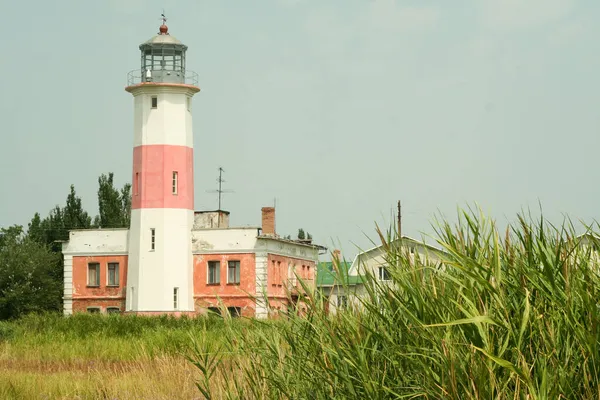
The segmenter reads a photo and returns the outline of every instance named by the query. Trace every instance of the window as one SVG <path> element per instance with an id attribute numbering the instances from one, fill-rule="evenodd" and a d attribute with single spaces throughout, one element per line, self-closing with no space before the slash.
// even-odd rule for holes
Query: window
<path id="1" fill-rule="evenodd" d="M 108 314 L 120 314 L 121 311 L 119 307 L 107 307 L 106 311 L 107 311 Z"/>
<path id="2" fill-rule="evenodd" d="M 220 262 L 218 261 L 208 261 L 208 284 L 219 284 L 220 282 Z"/>
<path id="3" fill-rule="evenodd" d="M 155 249 L 155 228 L 151 228 L 151 250 L 154 251 Z"/>
<path id="4" fill-rule="evenodd" d="M 173 291 L 173 305 L 175 310 L 179 309 L 178 308 L 178 289 L 176 286 Z"/>
<path id="5" fill-rule="evenodd" d="M 191 98 L 189 97 L 187 97 L 187 110 L 190 111 L 191 111 Z"/>
<path id="6" fill-rule="evenodd" d="M 119 263 L 114 262 L 112 263 L 108 263 L 107 286 L 119 286 Z"/>
<path id="7" fill-rule="evenodd" d="M 228 264 L 228 283 L 231 284 L 239 284 L 240 282 L 240 261 L 229 261 Z"/>
<path id="8" fill-rule="evenodd" d="M 227 307 L 227 309 L 231 317 L 235 318 L 236 317 L 240 317 L 241 315 L 241 308 L 239 307 Z"/>
<path id="9" fill-rule="evenodd" d="M 176 195 L 178 192 L 178 173 L 177 171 L 173 171 L 172 176 L 172 194 Z"/>
<path id="10" fill-rule="evenodd" d="M 337 298 L 337 307 L 340 309 L 346 309 L 347 307 L 347 296 L 343 295 L 338 295 Z"/>
<path id="11" fill-rule="evenodd" d="M 134 287 L 131 287 L 130 293 L 129 306 L 129 310 L 133 310 L 134 294 Z"/>
<path id="12" fill-rule="evenodd" d="M 100 286 L 100 267 L 99 263 L 92 263 L 88 264 L 88 286 L 92 286 L 96 287 Z"/>
<path id="13" fill-rule="evenodd" d="M 217 307 L 208 307 L 207 311 L 207 315 L 212 315 L 221 316 L 221 313 L 219 308 Z"/>
<path id="14" fill-rule="evenodd" d="M 390 278 L 390 274 L 386 267 L 382 266 L 380 266 L 379 269 L 379 280 L 382 281 L 387 281 L 391 280 Z"/>
<path id="15" fill-rule="evenodd" d="M 152 96 L 151 101 L 151 107 L 154 109 L 158 108 L 157 107 L 157 98 L 156 96 Z"/>
<path id="16" fill-rule="evenodd" d="M 135 175 L 135 180 L 134 185 L 135 185 L 134 189 L 134 193 L 136 196 L 139 195 L 140 179 L 139 174 L 137 171 Z"/>
<path id="17" fill-rule="evenodd" d="M 101 311 L 100 307 L 88 307 L 87 310 L 88 313 L 100 313 Z"/>

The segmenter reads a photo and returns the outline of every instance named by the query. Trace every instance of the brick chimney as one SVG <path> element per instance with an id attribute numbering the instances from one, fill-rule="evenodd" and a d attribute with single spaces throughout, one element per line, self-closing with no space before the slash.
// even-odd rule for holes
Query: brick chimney
<path id="1" fill-rule="evenodd" d="M 264 207 L 260 210 L 262 210 L 262 235 L 268 235 L 275 236 L 275 207 Z"/>

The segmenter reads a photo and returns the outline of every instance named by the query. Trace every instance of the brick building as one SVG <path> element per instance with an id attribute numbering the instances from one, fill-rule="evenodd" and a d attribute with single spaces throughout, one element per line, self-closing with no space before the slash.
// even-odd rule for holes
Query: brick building
<path id="1" fill-rule="evenodd" d="M 262 318 L 267 317 L 270 309 L 284 309 L 290 306 L 302 289 L 296 277 L 302 277 L 309 286 L 314 285 L 319 252 L 326 248 L 306 242 L 283 239 L 274 232 L 275 210 L 271 207 L 263 207 L 262 212 L 262 227 L 229 227 L 229 212 L 223 211 L 195 212 L 191 240 L 193 255 L 193 285 L 194 313 L 204 313 L 211 310 L 217 311 L 219 299 L 232 314 Z M 127 298 L 128 277 L 129 229 L 90 229 L 70 231 L 69 242 L 63 244 L 65 286 L 64 295 L 64 314 L 71 314 L 77 312 L 119 312 L 145 314 L 180 314 L 176 297 L 169 310 L 135 310 L 131 300 Z M 263 292 L 267 294 L 268 304 L 261 301 Z"/>

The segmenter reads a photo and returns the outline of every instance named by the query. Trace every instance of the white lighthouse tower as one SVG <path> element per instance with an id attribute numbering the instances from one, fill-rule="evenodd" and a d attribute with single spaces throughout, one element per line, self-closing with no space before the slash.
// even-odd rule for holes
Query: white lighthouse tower
<path id="1" fill-rule="evenodd" d="M 134 96 L 134 137 L 131 224 L 129 234 L 129 249 L 126 296 L 126 312 L 150 314 L 194 312 L 193 285 L 193 259 L 191 245 L 191 232 L 193 224 L 194 190 L 192 116 L 191 112 L 192 98 L 200 89 L 197 85 L 197 74 L 187 70 L 185 56 L 188 47 L 169 34 L 164 18 L 157 35 L 140 45 L 141 55 L 141 69 L 129 73 L 127 91 Z"/>

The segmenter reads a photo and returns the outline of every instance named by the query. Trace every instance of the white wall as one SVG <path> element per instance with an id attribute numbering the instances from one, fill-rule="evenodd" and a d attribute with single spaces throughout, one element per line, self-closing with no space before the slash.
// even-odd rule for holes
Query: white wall
<path id="1" fill-rule="evenodd" d="M 257 240 L 258 228 L 233 228 L 231 229 L 214 229 L 196 230 L 192 231 L 192 249 L 195 254 L 228 253 L 249 253 L 254 252 Z"/>
<path id="2" fill-rule="evenodd" d="M 68 255 L 101 255 L 105 254 L 116 255 L 127 255 L 128 251 L 128 229 L 123 228 L 119 229 L 107 229 L 85 230 L 78 230 L 70 231 L 69 236 L 69 241 L 63 244 L 63 254 Z"/>
<path id="3" fill-rule="evenodd" d="M 187 98 L 193 96 L 194 91 L 186 87 L 154 86 L 142 86 L 133 90 L 134 100 L 134 146 L 159 144 L 188 146 L 193 148 L 193 138 L 191 113 L 187 108 Z M 157 96 L 158 104 L 156 109 L 151 108 L 151 96 Z"/>
<path id="4" fill-rule="evenodd" d="M 179 287 L 179 311 L 193 311 L 193 262 L 191 248 L 190 236 L 193 223 L 193 211 L 182 209 L 136 209 L 131 212 L 131 222 L 130 253 L 128 261 L 128 273 L 127 296 L 131 296 L 131 286 L 135 290 L 130 303 L 134 311 L 174 311 L 173 296 L 173 288 Z M 151 228 L 155 228 L 155 249 L 151 250 Z"/>

